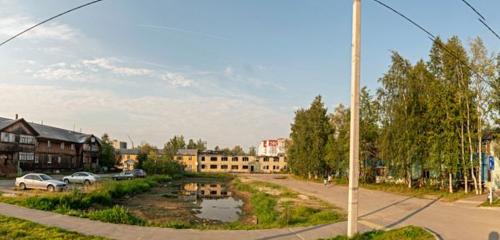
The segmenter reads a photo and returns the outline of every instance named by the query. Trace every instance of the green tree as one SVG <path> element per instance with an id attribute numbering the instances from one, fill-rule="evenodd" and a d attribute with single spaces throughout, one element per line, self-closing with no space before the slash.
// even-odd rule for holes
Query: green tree
<path id="1" fill-rule="evenodd" d="M 109 168 L 113 167 L 116 163 L 115 153 L 115 149 L 113 147 L 110 139 L 108 134 L 105 133 L 101 138 L 101 149 L 100 166 Z"/>
<path id="2" fill-rule="evenodd" d="M 289 160 L 290 168 L 294 173 L 305 176 L 316 176 L 325 174 L 326 170 L 325 157 L 328 138 L 332 131 L 327 114 L 327 110 L 322 101 L 321 96 L 317 96 L 307 110 L 301 109 L 296 112 L 295 122 L 292 124 L 291 133 L 292 144 L 289 148 Z"/>
<path id="3" fill-rule="evenodd" d="M 163 153 L 166 159 L 172 159 L 179 149 L 184 149 L 186 146 L 186 144 L 183 136 L 181 135 L 179 136 L 175 136 L 172 138 L 165 144 L 163 149 Z"/>
<path id="4" fill-rule="evenodd" d="M 237 145 L 232 148 L 234 149 L 231 149 L 231 155 L 245 155 L 245 153 L 242 147 L 238 145 Z"/>
<path id="5" fill-rule="evenodd" d="M 257 151 L 255 146 L 250 146 L 252 147 L 249 147 L 248 155 L 252 156 L 256 156 L 257 155 Z"/>

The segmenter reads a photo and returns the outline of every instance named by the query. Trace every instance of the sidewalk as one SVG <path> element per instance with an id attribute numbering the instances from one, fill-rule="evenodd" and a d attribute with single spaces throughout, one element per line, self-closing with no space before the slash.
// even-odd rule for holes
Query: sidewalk
<path id="1" fill-rule="evenodd" d="M 308 227 L 256 230 L 207 230 L 177 229 L 150 227 L 145 227 L 129 225 L 107 223 L 49 212 L 31 209 L 3 203 L 0 203 L 0 214 L 31 221 L 45 225 L 57 227 L 67 230 L 77 232 L 82 234 L 100 236 L 113 239 L 128 240 L 158 240 L 162 239 L 177 240 L 195 240 L 199 239 L 214 240 L 254 239 L 279 240 L 299 240 L 326 238 L 345 234 L 347 222 L 343 222 L 332 224 Z M 361 224 L 359 224 L 360 231 L 366 231 L 371 229 Z"/>

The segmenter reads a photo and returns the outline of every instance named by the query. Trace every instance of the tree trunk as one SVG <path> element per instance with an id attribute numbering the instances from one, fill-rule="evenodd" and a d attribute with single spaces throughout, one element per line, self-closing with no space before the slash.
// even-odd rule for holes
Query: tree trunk
<path id="1" fill-rule="evenodd" d="M 479 161 L 478 165 L 479 165 L 478 171 L 479 171 L 478 175 L 479 189 L 479 194 L 482 194 L 483 191 L 482 186 L 482 143 L 481 116 L 481 109 L 479 105 L 478 105 L 477 109 L 478 113 L 478 157 Z M 480 101 L 481 99 L 477 100 Z M 479 101 L 478 104 L 480 104 Z"/>
<path id="2" fill-rule="evenodd" d="M 470 127 L 470 108 L 468 98 L 465 99 L 467 99 L 466 103 L 467 107 L 467 130 L 469 146 L 470 156 L 471 172 L 471 176 L 473 180 L 474 183 L 475 193 L 479 195 L 478 182 L 475 176 L 473 161 L 473 149 L 471 136 Z"/>
<path id="3" fill-rule="evenodd" d="M 462 167 L 463 167 L 462 171 L 464 178 L 464 189 L 465 193 L 468 193 L 468 177 L 467 166 L 465 158 L 464 133 L 464 124 L 462 119 L 461 122 L 461 149 Z"/>
<path id="4" fill-rule="evenodd" d="M 451 172 L 449 174 L 449 192 L 452 193 L 453 193 L 453 183 L 452 185 L 453 180 L 453 176 Z"/>

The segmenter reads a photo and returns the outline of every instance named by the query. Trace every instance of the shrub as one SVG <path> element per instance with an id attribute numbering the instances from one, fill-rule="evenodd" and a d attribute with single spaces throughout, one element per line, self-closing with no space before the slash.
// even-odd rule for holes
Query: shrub
<path id="1" fill-rule="evenodd" d="M 145 225 L 145 221 L 139 218 L 134 216 L 128 212 L 128 210 L 121 206 L 116 205 L 112 208 L 108 209 L 91 211 L 86 213 L 85 216 L 93 220 L 97 220 L 105 222 L 124 224 L 139 225 Z"/>
<path id="2" fill-rule="evenodd" d="M 259 192 L 252 194 L 251 200 L 250 200 L 254 210 L 256 216 L 258 220 L 258 224 L 269 224 L 273 223 L 276 219 L 276 212 L 274 208 L 275 208 L 276 204 L 277 203 L 275 199 L 269 196 L 268 194 L 260 192 Z"/>

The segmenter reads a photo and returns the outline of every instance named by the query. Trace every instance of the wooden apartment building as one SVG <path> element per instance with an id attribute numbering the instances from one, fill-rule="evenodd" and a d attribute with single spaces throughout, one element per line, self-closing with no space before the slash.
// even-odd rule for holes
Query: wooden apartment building
<path id="1" fill-rule="evenodd" d="M 17 174 L 19 170 L 22 172 L 32 172 L 36 171 L 51 172 L 69 170 L 90 169 L 94 169 L 98 167 L 101 150 L 100 140 L 92 134 L 87 134 L 59 128 L 35 123 L 30 123 L 22 119 L 9 119 L 0 117 L 0 176 L 4 176 L 8 175 L 12 176 Z"/>

